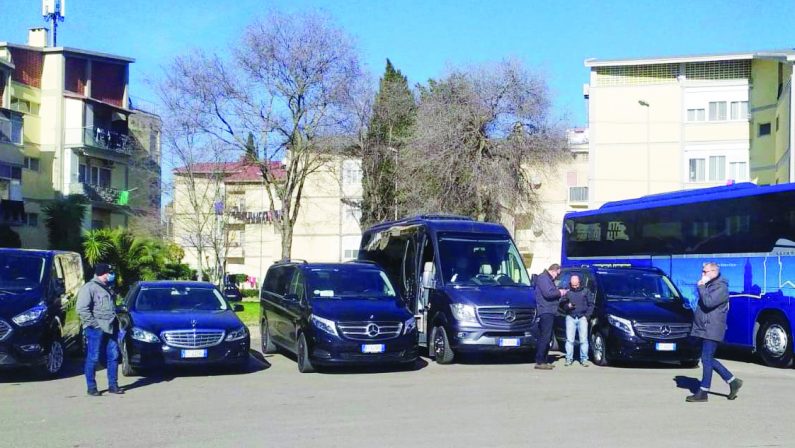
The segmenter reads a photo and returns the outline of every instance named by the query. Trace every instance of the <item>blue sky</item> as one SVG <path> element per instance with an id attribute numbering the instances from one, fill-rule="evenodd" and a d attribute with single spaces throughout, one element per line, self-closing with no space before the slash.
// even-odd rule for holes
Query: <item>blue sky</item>
<path id="1" fill-rule="evenodd" d="M 587 58 L 613 58 L 740 51 L 795 47 L 795 34 L 792 30 L 795 2 L 788 0 L 762 2 L 744 1 L 567 1 L 420 1 L 200 0 L 67 0 L 67 19 L 59 29 L 59 45 L 95 50 L 136 58 L 131 71 L 131 95 L 145 99 L 156 100 L 146 80 L 156 80 L 170 59 L 194 46 L 224 50 L 253 18 L 272 9 L 293 12 L 311 9 L 325 11 L 357 39 L 363 62 L 374 75 L 380 75 L 387 57 L 415 83 L 442 75 L 447 67 L 515 57 L 546 74 L 554 96 L 555 111 L 573 125 L 580 125 L 586 119 L 581 87 L 589 77 L 582 61 Z M 43 25 L 39 0 L 0 0 L 0 41 L 25 43 L 28 27 Z"/>

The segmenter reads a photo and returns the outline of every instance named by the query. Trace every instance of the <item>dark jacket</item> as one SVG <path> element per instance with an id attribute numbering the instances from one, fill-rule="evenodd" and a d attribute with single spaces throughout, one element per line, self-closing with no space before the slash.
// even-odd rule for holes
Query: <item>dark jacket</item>
<path id="1" fill-rule="evenodd" d="M 728 283 L 721 275 L 703 285 L 699 285 L 698 290 L 699 296 L 698 305 L 694 311 L 694 320 L 691 335 L 692 336 L 715 341 L 722 342 L 725 337 L 727 316 L 729 309 L 729 298 Z"/>
<path id="2" fill-rule="evenodd" d="M 590 318 L 593 313 L 595 305 L 594 294 L 589 290 L 582 287 L 575 289 L 570 289 L 564 300 L 568 299 L 568 302 L 574 305 L 574 309 L 564 308 L 565 313 L 574 317 L 580 317 L 584 316 Z"/>
<path id="3" fill-rule="evenodd" d="M 558 310 L 558 305 L 561 295 L 552 278 L 548 271 L 545 271 L 536 277 L 535 286 L 535 295 L 538 315 L 545 314 L 556 314 Z"/>
<path id="4" fill-rule="evenodd" d="M 114 334 L 116 316 L 115 300 L 106 286 L 95 278 L 82 286 L 78 293 L 76 309 L 82 323 L 83 328 L 91 327 L 100 329 L 109 334 Z"/>

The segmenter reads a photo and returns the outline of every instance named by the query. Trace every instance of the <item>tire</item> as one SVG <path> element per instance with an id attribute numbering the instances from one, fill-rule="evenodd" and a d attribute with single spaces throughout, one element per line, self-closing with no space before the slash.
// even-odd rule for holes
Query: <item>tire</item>
<path id="1" fill-rule="evenodd" d="M 607 340 L 601 331 L 597 331 L 592 333 L 590 346 L 593 363 L 599 366 L 608 366 L 610 362 L 607 355 Z"/>
<path id="2" fill-rule="evenodd" d="M 122 363 L 121 361 L 122 369 L 122 374 L 127 377 L 139 376 L 139 371 L 131 365 L 129 358 L 128 351 L 126 347 L 126 344 L 122 343 L 120 352 L 121 350 Z"/>
<path id="3" fill-rule="evenodd" d="M 299 337 L 297 351 L 297 363 L 298 369 L 300 373 L 312 373 L 316 371 L 310 360 L 308 346 L 305 335 L 302 332 Z"/>
<path id="4" fill-rule="evenodd" d="M 261 351 L 263 354 L 272 354 L 277 352 L 277 348 L 275 344 L 274 344 L 270 335 L 269 326 L 267 319 L 263 319 L 260 326 L 261 344 Z"/>
<path id="5" fill-rule="evenodd" d="M 45 362 L 41 368 L 41 371 L 43 375 L 49 378 L 53 378 L 58 376 L 63 368 L 65 357 L 65 352 L 63 342 L 61 337 L 59 334 L 55 334 L 49 342 L 49 346 L 45 358 Z"/>
<path id="6" fill-rule="evenodd" d="M 791 366 L 793 361 L 793 341 L 791 327 L 786 319 L 777 315 L 773 315 L 764 320 L 757 334 L 757 350 L 762 361 L 767 366 L 779 368 L 786 368 Z"/>
<path id="7" fill-rule="evenodd" d="M 437 364 L 447 365 L 452 363 L 455 355 L 452 349 L 444 326 L 441 325 L 434 327 L 431 345 L 432 354 Z"/>
<path id="8" fill-rule="evenodd" d="M 695 368 L 699 366 L 699 359 L 696 359 L 692 360 L 686 360 L 680 361 L 680 365 L 684 368 Z"/>

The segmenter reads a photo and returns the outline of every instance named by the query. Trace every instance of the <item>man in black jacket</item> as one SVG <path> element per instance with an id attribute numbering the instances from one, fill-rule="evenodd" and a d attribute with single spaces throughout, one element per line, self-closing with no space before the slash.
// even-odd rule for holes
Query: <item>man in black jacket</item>
<path id="1" fill-rule="evenodd" d="M 699 298 L 697 307 L 694 311 L 694 320 L 691 335 L 702 339 L 702 354 L 701 359 L 703 370 L 703 375 L 700 387 L 697 393 L 686 398 L 686 402 L 706 402 L 711 385 L 712 371 L 716 371 L 730 386 L 729 400 L 734 400 L 743 383 L 740 379 L 736 377 L 714 357 L 718 344 L 723 341 L 725 335 L 727 315 L 729 310 L 729 302 L 728 283 L 720 274 L 719 266 L 715 262 L 704 263 L 701 280 L 697 283 Z"/>
<path id="2" fill-rule="evenodd" d="M 551 370 L 555 367 L 547 362 L 549 347 L 551 341 L 554 319 L 558 309 L 560 299 L 567 294 L 567 289 L 558 289 L 555 284 L 555 280 L 560 273 L 561 267 L 557 264 L 552 264 L 547 270 L 537 276 L 535 283 L 535 296 L 537 308 L 537 314 L 539 321 L 539 331 L 536 348 L 535 369 L 544 370 Z"/>
<path id="3" fill-rule="evenodd" d="M 574 347 L 575 335 L 579 336 L 580 360 L 580 364 L 584 367 L 588 367 L 588 357 L 589 345 L 588 340 L 589 334 L 588 329 L 590 316 L 593 314 L 595 304 L 593 295 L 589 290 L 582 287 L 579 276 L 575 274 L 571 276 L 569 283 L 570 289 L 564 301 L 566 305 L 564 309 L 566 322 L 566 359 L 565 366 L 570 366 L 574 361 Z"/>

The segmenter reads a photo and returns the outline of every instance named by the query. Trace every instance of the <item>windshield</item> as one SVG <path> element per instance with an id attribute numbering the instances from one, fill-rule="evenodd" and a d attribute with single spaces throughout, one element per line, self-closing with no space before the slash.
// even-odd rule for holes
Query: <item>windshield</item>
<path id="1" fill-rule="evenodd" d="M 483 239 L 460 237 L 442 237 L 439 241 L 439 245 L 443 275 L 445 283 L 456 285 L 530 286 L 530 281 L 519 254 L 511 239 Z"/>
<path id="2" fill-rule="evenodd" d="M 206 311 L 216 311 L 227 310 L 227 304 L 219 292 L 212 288 L 168 287 L 157 287 L 153 288 L 142 288 L 139 292 L 135 304 L 135 311 L 185 311 L 189 310 Z"/>
<path id="3" fill-rule="evenodd" d="M 604 290 L 605 297 L 609 300 L 638 300 L 671 301 L 676 300 L 681 298 L 677 291 L 669 280 L 664 276 L 653 273 L 626 272 L 618 273 L 596 272 L 600 280 L 600 285 Z"/>
<path id="4" fill-rule="evenodd" d="M 42 282 L 46 265 L 44 257 L 19 254 L 6 254 L 0 255 L 0 290 L 29 290 L 38 287 Z"/>
<path id="5" fill-rule="evenodd" d="M 313 297 L 339 299 L 350 298 L 361 298 L 376 299 L 397 297 L 394 288 L 384 272 L 375 268 L 349 267 L 338 267 L 333 268 L 312 268 L 307 271 L 308 296 Z"/>

